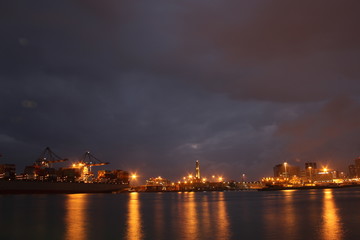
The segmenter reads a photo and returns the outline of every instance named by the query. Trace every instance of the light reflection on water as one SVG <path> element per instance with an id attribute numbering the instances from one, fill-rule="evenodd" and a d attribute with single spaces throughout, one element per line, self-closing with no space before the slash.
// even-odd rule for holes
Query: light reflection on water
<path id="1" fill-rule="evenodd" d="M 150 193 L 104 194 L 36 195 L 26 195 L 0 196 L 0 224 L 1 228 L 0 239 L 55 239 L 73 239 L 77 240 L 92 239 L 182 239 L 186 240 L 195 239 L 324 239 L 360 239 L 360 229 L 357 225 L 357 221 L 360 214 L 360 188 L 352 189 L 333 189 L 301 191 L 253 192 L 202 192 L 180 193 Z"/>
<path id="2" fill-rule="evenodd" d="M 296 214 L 296 209 L 294 205 L 294 194 L 297 192 L 294 190 L 285 190 L 274 194 L 269 196 L 269 200 L 265 202 L 263 215 L 264 217 L 264 229 L 263 234 L 266 239 L 292 239 L 297 234 L 298 220 Z M 278 227 L 281 226 L 282 230 L 277 232 Z"/>
<path id="3" fill-rule="evenodd" d="M 65 217 L 66 226 L 65 239 L 70 240 L 83 240 L 87 239 L 87 225 L 86 227 L 87 219 L 87 199 L 89 195 L 85 194 L 68 194 L 66 200 L 66 219 Z"/>
<path id="4" fill-rule="evenodd" d="M 129 197 L 128 208 L 127 216 L 126 231 L 126 239 L 133 240 L 137 240 L 142 239 L 143 235 L 142 228 L 142 217 L 140 212 L 140 208 L 139 193 L 135 192 L 131 192 Z"/>
<path id="5" fill-rule="evenodd" d="M 323 210 L 322 208 L 323 213 L 322 236 L 324 240 L 339 240 L 343 239 L 343 233 L 341 219 L 337 209 L 333 194 L 333 189 L 325 189 L 323 192 L 324 195 L 323 200 Z"/>
<path id="6" fill-rule="evenodd" d="M 283 214 L 285 222 L 285 224 L 284 231 L 287 236 L 294 236 L 297 232 L 297 225 L 298 227 L 296 212 L 295 214 L 294 200 L 294 196 L 295 190 L 285 190 L 284 193 L 284 205 Z"/>
<path id="7" fill-rule="evenodd" d="M 183 210 L 179 208 L 181 212 L 181 218 L 183 223 L 181 227 L 183 228 L 183 233 L 187 233 L 189 237 L 184 239 L 192 239 L 197 238 L 199 221 L 201 218 L 198 217 L 197 208 L 196 210 L 197 205 L 195 197 L 196 197 L 194 192 L 190 192 L 185 194 L 186 198 L 183 204 Z"/>
<path id="8" fill-rule="evenodd" d="M 229 218 L 226 206 L 225 192 L 220 192 L 218 196 L 219 196 L 217 200 L 217 206 L 215 209 L 216 215 L 215 217 L 217 224 L 218 227 L 216 231 L 217 235 L 217 239 L 229 239 L 230 235 L 229 224 Z"/>

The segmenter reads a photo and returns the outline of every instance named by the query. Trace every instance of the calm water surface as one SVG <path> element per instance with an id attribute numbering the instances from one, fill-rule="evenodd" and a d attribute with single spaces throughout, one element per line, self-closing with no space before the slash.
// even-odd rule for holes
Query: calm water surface
<path id="1" fill-rule="evenodd" d="M 254 239 L 360 239 L 360 188 L 347 189 L 301 190 L 294 190 L 270 192 L 209 192 L 187 193 L 141 193 L 119 194 L 80 194 L 58 195 L 0 195 L 0 239 L 69 239 L 73 240 L 96 239 Z"/>

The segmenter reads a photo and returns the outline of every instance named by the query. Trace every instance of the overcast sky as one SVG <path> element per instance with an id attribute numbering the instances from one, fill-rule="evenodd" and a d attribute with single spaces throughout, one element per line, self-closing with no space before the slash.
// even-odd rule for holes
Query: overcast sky
<path id="1" fill-rule="evenodd" d="M 273 174 L 272 167 L 285 161 L 303 168 L 305 162 L 309 161 L 347 172 L 347 167 L 360 153 L 360 0 L 335 1 L 329 0 L 306 1 L 269 0 L 223 1 L 218 0 L 144 1 L 49 0 L 29 1 L 10 0 L 0 2 L 0 143 L 1 163 L 12 162 L 17 164 L 18 173 L 36 160 L 45 147 L 50 146 L 58 155 L 75 160 L 88 150 L 101 160 L 112 162 L 108 167 L 136 171 L 143 178 L 160 175 L 175 180 L 194 169 L 196 160 L 200 161 L 202 173 L 206 175 L 219 174 L 238 181 L 244 172 L 251 181 Z"/>

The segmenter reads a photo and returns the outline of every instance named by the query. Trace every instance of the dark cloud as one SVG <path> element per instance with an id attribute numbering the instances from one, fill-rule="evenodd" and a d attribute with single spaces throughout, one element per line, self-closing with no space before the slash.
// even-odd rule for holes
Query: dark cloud
<path id="1" fill-rule="evenodd" d="M 345 97 L 341 97 L 333 100 L 325 104 L 318 111 L 301 116 L 298 118 L 282 124 L 279 128 L 277 134 L 288 137 L 287 147 L 286 150 L 292 155 L 305 160 L 315 160 L 319 162 L 336 164 L 337 167 L 350 164 L 353 158 L 359 154 L 360 146 L 357 137 L 360 133 L 360 102 Z"/>
<path id="2" fill-rule="evenodd" d="M 360 7 L 358 2 L 350 2 L 343 4 L 333 1 L 318 1 L 314 3 L 280 1 L 272 2 L 268 1 L 250 8 L 246 2 L 237 3 L 233 6 L 223 7 L 221 3 L 211 5 L 202 10 L 203 5 L 188 11 L 184 14 L 183 41 L 184 58 L 188 57 L 195 73 L 200 73 L 196 77 L 201 83 L 215 91 L 224 92 L 237 99 L 254 99 L 278 101 L 311 101 L 322 100 L 343 94 L 356 95 L 359 91 L 358 79 L 359 75 L 356 59 L 360 52 L 359 45 L 360 35 L 357 30 L 360 19 L 357 11 Z M 200 65 L 201 71 L 196 70 Z"/>
<path id="3" fill-rule="evenodd" d="M 204 172 L 210 174 L 218 170 L 232 178 L 239 178 L 244 171 L 252 180 L 272 172 L 272 166 L 281 161 L 325 159 L 332 157 L 339 168 L 344 168 L 341 162 L 358 154 L 358 142 L 354 137 L 359 130 L 356 124 L 360 89 L 358 63 L 360 52 L 358 1 L 318 1 L 314 2 L 294 1 L 247 1 L 224 3 L 220 1 L 183 1 L 179 2 L 159 1 L 76 1 L 9 1 L 0 4 L 2 37 L 0 43 L 0 141 L 3 153 L 20 165 L 28 164 L 47 146 L 51 146 L 59 155 L 75 158 L 88 149 L 101 159 L 112 162 L 114 167 L 140 171 L 145 176 L 157 175 L 179 177 L 184 172 L 192 170 L 195 160 L 199 159 Z"/>

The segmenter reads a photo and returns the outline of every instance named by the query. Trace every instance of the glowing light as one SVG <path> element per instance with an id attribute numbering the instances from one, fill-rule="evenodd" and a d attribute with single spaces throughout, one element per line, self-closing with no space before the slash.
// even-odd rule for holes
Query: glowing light
<path id="1" fill-rule="evenodd" d="M 136 180 L 137 176 L 136 174 L 132 174 L 131 177 L 133 180 Z"/>
<path id="2" fill-rule="evenodd" d="M 138 193 L 134 192 L 130 194 L 128 203 L 128 207 L 127 218 L 126 239 L 135 239 L 133 240 L 143 239 L 142 224 L 142 217 L 140 209 L 141 205 L 140 204 L 139 197 Z"/>
<path id="3" fill-rule="evenodd" d="M 217 178 L 219 179 L 219 183 L 220 182 L 224 179 L 221 177 Z"/>
<path id="4" fill-rule="evenodd" d="M 88 239 L 86 226 L 86 222 L 88 211 L 88 194 L 68 194 L 66 198 L 66 221 L 65 219 L 66 227 L 66 238 L 64 239 L 68 239 L 83 240 Z"/>
<path id="5" fill-rule="evenodd" d="M 191 179 L 194 177 L 190 174 L 188 177 Z"/>

